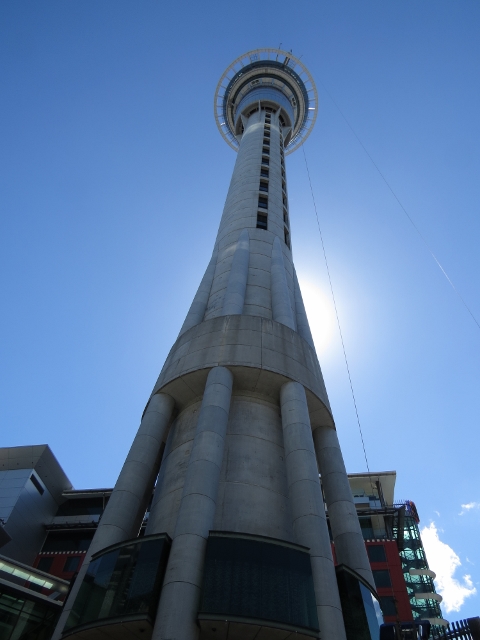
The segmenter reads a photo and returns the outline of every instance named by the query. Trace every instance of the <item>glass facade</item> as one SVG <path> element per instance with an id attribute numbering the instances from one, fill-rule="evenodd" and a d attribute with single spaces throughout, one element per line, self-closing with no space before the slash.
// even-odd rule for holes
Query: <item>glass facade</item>
<path id="1" fill-rule="evenodd" d="M 50 640 L 60 609 L 58 605 L 49 605 L 45 603 L 32 601 L 26 598 L 18 597 L 18 595 L 0 592 L 0 640 Z"/>
<path id="2" fill-rule="evenodd" d="M 338 585 L 344 620 L 347 640 L 379 640 L 380 626 L 383 622 L 377 600 L 371 590 L 355 572 L 341 565 L 336 568 Z"/>
<path id="3" fill-rule="evenodd" d="M 264 620 L 302 629 L 318 630 L 318 623 L 310 557 L 308 551 L 301 547 L 254 536 L 214 533 L 208 538 L 202 600 L 199 614 L 226 620 L 233 618 L 242 618 L 246 620 Z"/>
<path id="4" fill-rule="evenodd" d="M 164 575 L 170 547 L 170 539 L 165 534 L 161 534 L 137 539 L 113 546 L 93 557 L 66 625 L 66 629 L 82 625 L 94 625 L 96 622 L 142 615 L 153 620 Z"/>
<path id="5" fill-rule="evenodd" d="M 416 599 L 415 594 L 425 594 L 430 593 L 435 594 L 435 586 L 432 578 L 426 574 L 414 575 L 409 570 L 420 571 L 429 569 L 429 567 L 422 542 L 418 525 L 419 519 L 415 506 L 412 502 L 408 501 L 399 506 L 405 510 L 401 517 L 397 518 L 394 525 L 394 534 L 399 542 L 399 555 L 401 560 L 402 568 L 414 620 L 427 619 L 439 619 L 443 618 L 439 602 L 433 598 Z M 441 631 L 442 627 L 432 626 L 432 632 Z"/>

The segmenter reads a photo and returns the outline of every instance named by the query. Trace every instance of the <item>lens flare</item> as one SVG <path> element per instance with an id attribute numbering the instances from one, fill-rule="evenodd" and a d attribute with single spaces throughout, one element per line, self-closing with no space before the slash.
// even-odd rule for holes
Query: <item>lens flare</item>
<path id="1" fill-rule="evenodd" d="M 335 323 L 335 316 L 332 302 L 326 293 L 316 284 L 307 278 L 299 278 L 299 282 L 305 307 L 309 322 L 312 335 L 318 355 L 325 352 L 331 344 L 334 333 Z"/>

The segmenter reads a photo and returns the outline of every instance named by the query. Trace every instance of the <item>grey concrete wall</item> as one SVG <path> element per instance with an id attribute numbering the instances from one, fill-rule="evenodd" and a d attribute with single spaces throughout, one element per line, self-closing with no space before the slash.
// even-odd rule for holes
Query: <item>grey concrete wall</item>
<path id="1" fill-rule="evenodd" d="M 190 405 L 176 417 L 170 430 L 165 449 L 150 512 L 149 519 L 146 530 L 146 535 L 166 532 L 173 539 L 179 506 L 182 496 L 186 471 L 190 457 L 199 413 L 202 401 L 197 401 Z"/>
<path id="2" fill-rule="evenodd" d="M 216 367 L 209 372 L 196 427 L 194 440 L 190 455 L 170 554 L 168 562 L 153 634 L 153 640 L 195 640 L 199 634 L 196 618 L 199 605 L 206 545 L 209 533 L 214 521 L 220 473 L 222 465 L 233 380 L 231 372 L 223 367 Z"/>
<path id="3" fill-rule="evenodd" d="M 219 530 L 240 532 L 273 537 L 293 542 L 291 519 L 289 514 L 282 430 L 279 405 L 266 397 L 246 395 L 233 395 L 230 413 L 214 523 L 213 528 Z"/>
<path id="4" fill-rule="evenodd" d="M 228 276 L 227 287 L 225 293 L 223 302 L 222 315 L 231 315 L 240 314 L 243 312 L 248 275 L 249 259 L 249 234 L 247 229 L 243 229 L 236 244 L 231 267 Z"/>
<path id="5" fill-rule="evenodd" d="M 316 427 L 313 433 L 316 454 L 328 511 L 335 548 L 338 563 L 347 565 L 356 571 L 376 590 L 368 557 L 344 463 L 336 431 L 330 427 Z"/>
<path id="6" fill-rule="evenodd" d="M 187 330 L 203 321 L 205 314 L 215 272 L 218 251 L 214 250 L 210 261 L 190 308 L 180 332 L 179 335 L 182 335 Z"/>
<path id="7" fill-rule="evenodd" d="M 280 241 L 284 257 L 288 293 L 293 310 L 295 306 L 292 254 L 284 239 L 283 204 L 280 147 L 281 146 L 279 125 L 274 116 L 271 123 L 268 205 L 268 230 L 257 229 L 258 197 L 267 195 L 259 191 L 263 136 L 264 132 L 264 111 L 259 118 L 258 111 L 248 119 L 241 141 L 215 245 L 218 250 L 218 259 L 213 282 L 205 316 L 205 321 L 223 314 L 223 304 L 236 245 L 240 235 L 244 229 L 249 229 L 250 249 L 248 276 L 243 310 L 244 314 L 272 319 L 271 282 L 271 263 L 273 243 L 275 236 Z"/>
<path id="8" fill-rule="evenodd" d="M 289 501 L 292 516 L 293 530 L 296 542 L 309 548 L 310 552 L 321 638 L 332 640 L 345 640 L 346 638 L 330 543 L 322 494 L 320 486 L 305 390 L 299 383 L 291 381 L 284 384 L 281 390 L 281 409 L 285 451 Z"/>

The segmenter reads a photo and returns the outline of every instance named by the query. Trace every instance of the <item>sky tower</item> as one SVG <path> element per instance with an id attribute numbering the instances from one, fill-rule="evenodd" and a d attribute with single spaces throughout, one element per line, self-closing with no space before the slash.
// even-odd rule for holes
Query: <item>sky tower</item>
<path id="1" fill-rule="evenodd" d="M 216 123 L 226 142 L 238 152 L 212 255 L 177 339 L 168 356 L 142 417 L 141 423 L 53 638 L 152 638 L 156 640 L 275 640 L 279 639 L 368 640 L 374 637 L 372 616 L 375 587 L 293 262 L 286 172 L 284 156 L 298 148 L 310 134 L 317 114 L 317 93 L 310 72 L 290 53 L 274 49 L 257 49 L 238 58 L 224 71 L 216 90 L 214 108 Z M 149 520 L 144 538 L 137 536 L 153 491 Z M 328 507 L 331 531 L 327 527 L 324 504 Z M 334 544 L 337 568 L 333 563 L 331 538 Z M 352 619 L 357 632 L 351 636 Z"/>

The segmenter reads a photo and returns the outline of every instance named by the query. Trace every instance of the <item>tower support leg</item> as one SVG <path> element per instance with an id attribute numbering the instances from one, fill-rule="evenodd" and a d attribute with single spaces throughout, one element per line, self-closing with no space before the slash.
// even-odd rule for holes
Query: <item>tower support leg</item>
<path id="1" fill-rule="evenodd" d="M 335 546 L 335 550 L 338 563 L 346 565 L 357 572 L 376 590 L 370 565 L 359 521 L 341 451 L 336 430 L 330 427 L 317 427 L 313 434 L 315 446 L 330 523 Z"/>
<path id="2" fill-rule="evenodd" d="M 169 395 L 160 393 L 152 396 L 144 414 L 139 428 L 113 490 L 82 566 L 64 607 L 52 639 L 56 640 L 61 637 L 65 624 L 88 568 L 92 555 L 109 546 L 137 536 L 150 498 L 161 461 L 162 446 L 172 416 L 174 401 Z"/>
<path id="3" fill-rule="evenodd" d="M 196 620 L 199 604 L 207 539 L 214 520 L 219 480 L 229 413 L 233 379 L 231 372 L 226 367 L 215 367 L 209 372 L 199 415 L 188 467 L 171 550 L 163 586 L 152 640 L 196 640 L 199 630 Z"/>
<path id="4" fill-rule="evenodd" d="M 324 506 L 320 485 L 305 391 L 301 384 L 292 381 L 284 384 L 281 389 L 281 410 L 285 452 L 289 501 L 293 522 L 293 529 L 296 542 L 309 548 L 310 552 L 317 608 L 321 637 L 329 640 L 346 640 L 345 631 Z"/>

